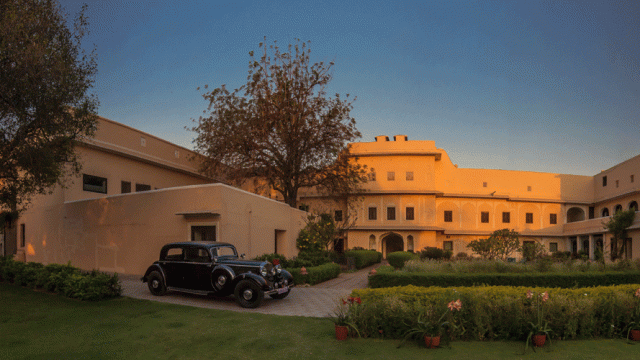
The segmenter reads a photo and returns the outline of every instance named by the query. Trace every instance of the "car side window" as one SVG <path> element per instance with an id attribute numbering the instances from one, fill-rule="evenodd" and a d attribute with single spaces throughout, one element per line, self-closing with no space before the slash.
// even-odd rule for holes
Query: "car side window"
<path id="1" fill-rule="evenodd" d="M 184 258 L 183 248 L 171 248 L 167 250 L 167 254 L 164 260 L 171 261 L 182 261 Z"/>
<path id="2" fill-rule="evenodd" d="M 192 262 L 205 263 L 210 262 L 210 257 L 206 249 L 198 248 L 189 248 L 191 249 L 187 249 L 186 256 L 186 260 Z"/>
<path id="3" fill-rule="evenodd" d="M 217 251 L 217 256 L 236 256 L 236 253 L 232 247 L 219 247 L 215 250 Z"/>

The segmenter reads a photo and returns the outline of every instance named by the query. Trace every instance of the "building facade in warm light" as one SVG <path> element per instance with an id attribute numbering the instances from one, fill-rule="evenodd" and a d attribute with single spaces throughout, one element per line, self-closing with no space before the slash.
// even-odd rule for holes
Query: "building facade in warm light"
<path id="1" fill-rule="evenodd" d="M 198 155 L 192 151 L 138 130 L 100 117 L 95 137 L 81 140 L 76 147 L 83 168 L 76 178 L 66 180 L 67 187 L 56 187 L 52 194 L 36 196 L 31 205 L 17 220 L 17 239 L 4 238 L 3 254 L 15 254 L 18 259 L 46 263 L 68 263 L 83 268 L 131 274 L 143 274 L 146 268 L 157 259 L 161 247 L 168 242 L 195 240 L 212 240 L 233 243 L 240 252 L 252 257 L 267 253 L 279 252 L 290 257 L 296 255 L 295 240 L 304 223 L 306 213 L 279 202 L 221 183 L 200 174 L 198 167 Z"/>
<path id="2" fill-rule="evenodd" d="M 347 201 L 335 201 L 308 191 L 301 194 L 300 203 L 314 212 L 332 212 L 339 220 L 348 222 L 351 226 L 336 246 L 345 248 L 364 247 L 387 253 L 400 250 L 418 251 L 428 246 L 451 250 L 454 255 L 460 252 L 471 253 L 466 244 L 476 239 L 488 237 L 493 231 L 508 228 L 520 232 L 522 242 L 533 241 L 543 244 L 547 251 L 583 251 L 593 258 L 595 249 L 600 246 L 606 254 L 610 248 L 611 235 L 602 226 L 616 210 L 634 208 L 637 212 L 640 199 L 639 175 L 640 171 L 640 155 L 593 176 L 585 176 L 519 171 L 459 168 L 453 164 L 444 150 L 435 147 L 435 141 L 414 141 L 401 134 L 390 139 L 386 136 L 377 136 L 376 141 L 350 144 L 352 156 L 371 170 L 370 180 L 359 194 L 351 194 Z M 636 216 L 636 220 L 629 230 L 629 237 L 626 241 L 626 257 L 640 258 L 640 216 Z"/>

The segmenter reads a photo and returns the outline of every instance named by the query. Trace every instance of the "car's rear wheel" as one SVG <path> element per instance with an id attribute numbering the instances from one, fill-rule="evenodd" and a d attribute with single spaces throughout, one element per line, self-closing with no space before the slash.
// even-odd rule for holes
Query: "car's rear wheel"
<path id="1" fill-rule="evenodd" d="M 234 295 L 239 305 L 245 308 L 254 308 L 258 307 L 264 296 L 264 293 L 258 284 L 251 280 L 246 279 L 239 281 L 235 288 Z"/>
<path id="2" fill-rule="evenodd" d="M 152 271 L 149 275 L 147 279 L 148 287 L 151 293 L 156 296 L 163 296 L 166 292 L 166 285 L 164 284 L 164 280 L 161 274 L 157 271 Z"/>
<path id="3" fill-rule="evenodd" d="M 270 294 L 269 296 L 274 299 L 279 299 L 277 300 L 283 299 L 289 295 L 290 291 L 290 289 L 289 289 L 284 293 L 278 293 Z"/>

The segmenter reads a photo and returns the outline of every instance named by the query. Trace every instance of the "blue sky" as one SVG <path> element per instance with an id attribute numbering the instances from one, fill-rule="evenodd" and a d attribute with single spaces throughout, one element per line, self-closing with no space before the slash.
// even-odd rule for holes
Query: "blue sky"
<path id="1" fill-rule="evenodd" d="M 99 114 L 192 149 L 193 133 L 187 130 L 207 107 L 198 86 L 237 88 L 246 82 L 250 50 L 255 50 L 266 35 L 268 43 L 276 40 L 283 47 L 299 38 L 310 43 L 312 61 L 336 62 L 328 93 L 357 96 L 352 113 L 365 142 L 379 135 L 407 134 L 410 140 L 434 140 L 460 167 L 500 169 L 592 175 L 640 153 L 640 1 L 424 1 L 420 2 L 334 1 L 99 1 L 60 1 L 70 15 L 77 12 L 83 2 L 87 2 L 91 34 L 83 42 L 88 49 L 95 44 L 98 56 L 98 73 L 93 91 L 100 100 Z"/>

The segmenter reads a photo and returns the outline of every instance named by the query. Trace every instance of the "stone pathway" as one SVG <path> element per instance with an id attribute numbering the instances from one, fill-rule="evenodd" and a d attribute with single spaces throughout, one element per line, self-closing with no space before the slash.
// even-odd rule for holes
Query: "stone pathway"
<path id="1" fill-rule="evenodd" d="M 280 300 L 275 300 L 266 295 L 259 308 L 253 309 L 241 308 L 232 297 L 215 297 L 187 294 L 175 292 L 169 292 L 163 296 L 153 296 L 149 291 L 146 284 L 140 280 L 141 276 L 125 275 L 120 276 L 121 283 L 123 290 L 123 296 L 134 298 L 205 308 L 236 311 L 292 316 L 321 317 L 331 316 L 340 299 L 349 296 L 354 289 L 367 287 L 369 270 L 381 265 L 379 264 L 351 273 L 342 273 L 336 278 L 326 282 L 309 287 L 294 287 L 287 298 Z"/>

